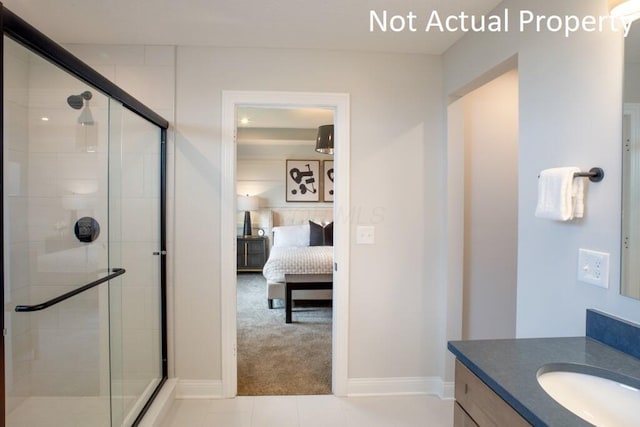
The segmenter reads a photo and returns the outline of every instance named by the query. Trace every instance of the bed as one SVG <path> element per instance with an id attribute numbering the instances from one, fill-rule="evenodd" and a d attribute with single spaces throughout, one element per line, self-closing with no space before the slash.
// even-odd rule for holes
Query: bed
<path id="1" fill-rule="evenodd" d="M 270 250 L 269 257 L 263 269 L 263 274 L 267 281 L 267 297 L 269 308 L 273 308 L 273 299 L 285 299 L 284 275 L 288 273 L 301 274 L 331 274 L 333 270 L 333 235 L 332 210 L 315 210 L 297 210 L 277 211 L 273 212 L 272 246 Z M 294 292 L 293 299 L 324 300 L 332 298 L 332 290 L 300 290 Z"/>

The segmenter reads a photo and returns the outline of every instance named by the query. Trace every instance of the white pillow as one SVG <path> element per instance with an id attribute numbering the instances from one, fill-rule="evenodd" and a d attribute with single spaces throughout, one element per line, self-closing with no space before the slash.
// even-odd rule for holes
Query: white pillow
<path id="1" fill-rule="evenodd" d="M 273 246 L 278 247 L 288 246 L 299 247 L 309 246 L 310 240 L 310 227 L 308 223 L 304 225 L 281 226 L 273 228 L 274 239 Z"/>

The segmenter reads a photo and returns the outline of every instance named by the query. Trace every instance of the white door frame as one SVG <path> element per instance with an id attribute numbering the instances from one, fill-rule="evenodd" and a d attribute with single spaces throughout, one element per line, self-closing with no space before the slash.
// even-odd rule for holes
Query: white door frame
<path id="1" fill-rule="evenodd" d="M 335 140 L 334 163 L 337 179 L 335 185 L 334 212 L 334 260 L 338 269 L 334 272 L 332 353 L 332 392 L 339 397 L 347 395 L 348 362 L 349 277 L 350 223 L 350 102 L 348 94 L 330 93 L 241 91 L 222 91 L 221 188 L 221 329 L 222 391 L 224 397 L 234 397 L 237 393 L 237 352 L 236 297 L 236 146 L 235 141 L 236 123 L 236 110 L 237 106 L 304 108 L 326 108 L 334 111 Z"/>

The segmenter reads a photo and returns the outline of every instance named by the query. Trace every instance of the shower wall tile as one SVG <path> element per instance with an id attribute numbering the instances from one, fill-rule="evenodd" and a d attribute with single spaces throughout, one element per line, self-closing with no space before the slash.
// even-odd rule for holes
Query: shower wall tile
<path id="1" fill-rule="evenodd" d="M 89 372 L 79 373 L 73 377 L 73 381 L 69 381 L 69 373 L 64 372 L 58 373 L 40 373 L 36 376 L 33 376 L 31 387 L 31 391 L 33 395 L 48 396 L 95 396 L 99 395 L 100 385 L 98 380 L 99 372 Z"/>
<path id="2" fill-rule="evenodd" d="M 10 372 L 6 372 L 7 376 L 7 386 L 9 393 L 15 396 L 28 396 L 30 393 L 30 375 L 31 363 L 34 356 L 32 345 L 33 340 L 31 331 L 17 334 L 12 334 L 9 338 L 11 341 L 11 351 L 12 359 L 5 367 L 10 368 Z"/>
<path id="3" fill-rule="evenodd" d="M 145 65 L 150 66 L 169 66 L 173 67 L 175 63 L 175 46 L 165 46 L 155 45 L 153 46 L 145 46 L 145 56 L 144 61 Z"/>
<path id="4" fill-rule="evenodd" d="M 34 358 L 31 368 L 32 376 L 31 388 L 34 393 L 48 394 L 56 396 L 65 395 L 85 395 L 98 393 L 100 381 L 100 337 L 98 329 L 76 328 L 63 328 L 39 329 L 33 343 L 33 347 L 35 351 Z"/>
<path id="5" fill-rule="evenodd" d="M 7 322 L 10 326 L 10 333 L 14 336 L 18 336 L 32 333 L 31 332 L 31 320 L 29 315 L 22 314 L 18 315 L 16 314 Z M 14 307 L 19 304 L 22 304 L 23 301 L 27 301 L 28 292 L 20 292 L 23 294 L 20 298 L 16 298 L 15 302 L 13 301 L 4 301 L 11 311 L 5 311 L 5 315 L 12 315 Z"/>
<path id="6" fill-rule="evenodd" d="M 127 378 L 148 378 L 158 372 L 157 367 L 153 363 L 149 363 L 150 360 L 156 360 L 155 355 L 158 355 L 158 350 L 154 345 L 154 340 L 152 335 L 148 329 L 128 329 L 126 334 L 123 337 L 123 344 L 124 352 L 127 356 L 123 372 Z"/>
<path id="7" fill-rule="evenodd" d="M 5 230 L 5 239 L 13 244 L 28 242 L 28 222 L 27 218 L 28 200 L 26 197 L 10 197 L 8 201 L 7 212 L 9 225 Z"/>
<path id="8" fill-rule="evenodd" d="M 59 171 L 57 164 L 57 153 L 41 153 L 29 153 L 29 166 L 30 166 L 28 179 L 29 193 L 30 197 L 57 197 L 57 183 Z"/>
<path id="9" fill-rule="evenodd" d="M 13 43 L 5 43 L 4 62 L 4 102 L 8 101 L 23 106 L 27 105 L 28 99 L 28 59 L 27 54 Z"/>
<path id="10" fill-rule="evenodd" d="M 139 66 L 119 65 L 116 69 L 116 80 L 120 86 L 126 87 L 128 92 L 135 97 L 145 101 L 143 102 L 153 110 L 172 108 L 174 100 L 174 95 L 172 91 L 156 90 L 165 86 L 169 82 L 174 81 L 175 70 L 173 66 L 147 66 L 143 65 Z"/>
<path id="11" fill-rule="evenodd" d="M 64 330 L 80 329 L 87 330 L 95 329 L 96 331 L 99 327 L 99 313 L 98 300 L 96 296 L 90 299 L 91 300 L 74 302 L 74 306 L 60 311 L 58 317 L 59 327 Z"/>
<path id="12" fill-rule="evenodd" d="M 115 81 L 115 72 L 116 68 L 115 65 L 92 65 L 92 69 L 93 68 L 99 73 L 112 82 Z"/>
<path id="13" fill-rule="evenodd" d="M 32 360 L 34 356 L 31 344 L 33 339 L 32 332 L 28 330 L 23 332 L 12 335 L 12 350 L 14 366 L 16 370 L 24 370 L 24 363 Z"/>
<path id="14" fill-rule="evenodd" d="M 128 198 L 141 197 L 144 195 L 145 177 L 145 167 L 144 154 L 136 153 L 129 153 L 125 152 L 122 156 L 122 196 Z"/>
<path id="15" fill-rule="evenodd" d="M 144 46 L 138 45 L 94 45 L 72 44 L 66 44 L 65 47 L 71 52 L 93 67 L 103 65 L 112 65 L 116 64 L 125 65 L 143 65 L 145 58 L 145 50 Z"/>
<path id="16" fill-rule="evenodd" d="M 29 240 L 32 242 L 43 241 L 48 238 L 53 238 L 57 237 L 59 232 L 57 228 L 60 224 L 64 224 L 67 228 L 71 225 L 69 212 L 63 208 L 59 199 L 55 198 L 40 197 L 29 199 L 29 210 L 28 214 L 29 226 Z"/>
<path id="17" fill-rule="evenodd" d="M 69 106 L 67 100 L 70 95 L 77 95 L 87 90 L 91 92 L 92 97 L 88 104 L 93 112 L 93 108 L 105 108 L 107 105 L 107 98 L 84 83 L 79 83 L 75 83 L 60 87 L 46 87 L 30 88 L 29 93 L 29 105 L 31 109 L 52 111 L 57 110 L 68 113 L 76 119 L 80 114 L 82 109 L 75 109 Z M 46 85 L 46 82 L 41 83 Z"/>
<path id="18" fill-rule="evenodd" d="M 152 255 L 154 251 L 157 251 L 157 243 L 148 241 L 144 242 L 138 242 L 126 241 L 121 244 L 122 250 L 122 255 L 123 259 L 127 260 L 127 272 L 123 279 L 126 280 L 127 286 L 152 286 L 159 275 L 158 257 Z"/>
<path id="19" fill-rule="evenodd" d="M 69 108 L 67 104 L 67 97 L 72 94 L 78 94 L 88 89 L 88 85 L 67 72 L 57 68 L 42 58 L 34 56 L 32 56 L 29 65 L 28 81 L 29 95 L 29 101 L 28 105 L 31 107 L 40 107 L 45 106 L 49 107 L 62 106 Z M 96 94 L 100 97 L 104 97 L 104 95 Z"/>
<path id="20" fill-rule="evenodd" d="M 122 288 L 122 302 L 123 324 L 130 327 L 141 328 L 147 328 L 144 309 L 145 305 L 145 288 L 140 286 L 130 286 L 128 278 L 125 286 Z"/>
<path id="21" fill-rule="evenodd" d="M 28 258 L 29 251 L 28 236 L 28 202 L 26 198 L 28 190 L 28 106 L 28 56 L 24 50 L 14 42 L 7 40 L 4 46 L 4 97 L 3 104 L 4 118 L 3 127 L 5 167 L 6 167 L 4 197 L 6 221 L 9 225 L 5 229 L 5 256 L 9 259 L 5 264 L 5 287 L 4 291 L 5 311 L 5 326 L 7 333 L 5 340 L 5 350 L 10 357 L 5 358 L 6 403 L 9 410 L 22 402 L 23 398 L 30 395 L 30 366 L 32 358 L 30 318 L 11 311 L 14 305 L 28 302 L 29 269 Z"/>
<path id="22" fill-rule="evenodd" d="M 59 110 L 80 113 L 80 110 L 75 110 L 70 107 L 67 102 L 68 95 L 79 94 L 86 90 L 90 90 L 89 86 L 82 82 L 74 80 L 72 77 L 62 72 L 56 73 L 52 73 L 48 67 L 43 66 L 33 69 L 31 73 L 33 85 L 29 87 L 29 107 L 35 109 Z M 98 93 L 92 90 L 93 97 L 89 105 L 97 107 L 106 105 L 106 98 Z"/>
<path id="23" fill-rule="evenodd" d="M 122 212 L 122 235 L 127 241 L 138 242 L 153 241 L 159 227 L 158 219 L 157 215 L 158 209 L 154 199 L 127 199 L 123 201 Z"/>
<path id="24" fill-rule="evenodd" d="M 4 52 L 5 58 L 8 62 L 15 61 L 19 61 L 23 62 L 26 66 L 29 60 L 29 52 L 27 51 L 18 43 L 7 37 L 4 42 Z"/>
<path id="25" fill-rule="evenodd" d="M 58 327 L 58 310 L 53 307 L 47 310 L 43 310 L 38 312 L 31 313 L 31 330 L 37 333 L 41 330 L 54 329 Z M 34 303 L 42 301 L 46 301 L 48 298 L 43 295 L 42 296 L 34 296 L 40 294 L 37 292 L 32 292 L 34 299 L 31 301 Z"/>
<path id="26" fill-rule="evenodd" d="M 158 143 L 160 135 L 159 129 L 136 116 L 128 114 L 123 119 L 123 126 L 126 130 L 126 140 L 122 147 L 123 153 L 130 153 L 147 154 L 160 152 L 160 147 Z"/>
<path id="27" fill-rule="evenodd" d="M 12 300 L 14 300 L 20 296 L 19 292 L 22 290 L 23 298 L 24 296 L 24 290 L 29 288 L 29 264 L 28 260 L 29 254 L 30 244 L 24 240 L 11 244 L 9 248 L 9 254 L 10 260 L 9 265 L 9 280 L 10 284 L 9 288 L 12 295 Z"/>
<path id="28" fill-rule="evenodd" d="M 98 174 L 105 174 L 107 166 L 105 162 L 101 161 L 100 156 L 96 153 L 58 153 L 58 168 L 61 179 L 95 179 Z"/>
<path id="29" fill-rule="evenodd" d="M 155 154 L 148 154 L 144 156 L 144 195 L 149 198 L 159 199 L 160 189 L 160 182 L 158 178 L 160 175 L 160 153 Z"/>
<path id="30" fill-rule="evenodd" d="M 26 106 L 22 104 L 18 104 L 14 102 L 5 102 L 4 107 L 4 112 L 5 116 L 4 121 L 4 139 L 5 147 L 7 147 L 11 150 L 27 152 L 28 148 L 28 110 Z"/>
<path id="31" fill-rule="evenodd" d="M 105 65 L 137 65 L 160 66 L 173 66 L 175 59 L 175 48 L 172 46 L 152 45 L 154 46 L 108 45 L 92 45 L 66 44 L 66 48 L 89 64 L 94 68 Z"/>
<path id="32" fill-rule="evenodd" d="M 61 151 L 71 152 L 75 151 L 74 129 L 75 121 L 77 117 L 73 111 L 68 111 L 61 108 L 54 109 L 48 108 L 41 108 L 39 109 L 32 109 L 29 114 L 28 125 L 28 129 L 30 138 L 29 145 L 29 151 L 33 153 L 57 153 Z M 41 118 L 46 116 L 50 120 L 42 122 Z"/>

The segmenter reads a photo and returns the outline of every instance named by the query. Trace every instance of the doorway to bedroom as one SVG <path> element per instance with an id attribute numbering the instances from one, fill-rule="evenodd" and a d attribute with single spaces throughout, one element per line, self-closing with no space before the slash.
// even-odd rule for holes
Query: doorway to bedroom
<path id="1" fill-rule="evenodd" d="M 294 291 L 289 322 L 285 310 L 284 274 L 323 274 L 331 281 L 333 266 L 333 206 L 334 178 L 333 155 L 316 151 L 318 137 L 321 145 L 334 138 L 325 131 L 333 130 L 333 110 L 324 108 L 286 108 L 239 106 L 236 113 L 236 124 L 237 258 L 236 262 L 237 328 L 237 394 L 241 396 L 276 395 L 315 395 L 331 393 L 332 325 L 332 290 Z"/>
<path id="2" fill-rule="evenodd" d="M 271 388 L 264 394 L 307 394 L 332 393 L 341 396 L 347 393 L 350 208 L 349 203 L 349 95 L 333 93 L 255 92 L 224 91 L 222 105 L 222 206 L 222 314 L 222 392 L 225 397 L 259 393 L 245 389 L 238 376 L 243 372 L 243 354 L 253 354 L 254 361 L 247 364 L 250 383 L 257 373 L 273 371 L 275 366 L 280 366 L 302 378 L 324 377 L 324 389 L 299 390 Z M 307 307 L 300 304 L 292 313 L 292 323 L 286 323 L 285 316 L 283 287 L 271 289 L 259 266 L 251 265 L 260 257 L 255 251 L 266 253 L 263 259 L 268 258 L 280 241 L 273 241 L 275 227 L 290 227 L 288 231 L 303 226 L 311 230 L 310 219 L 319 225 L 324 239 L 326 229 L 321 227 L 333 221 L 333 263 L 325 277 L 333 278 L 332 301 L 328 304 L 314 301 Z M 275 151 L 287 151 L 284 156 L 269 152 L 266 159 L 258 159 L 259 152 L 266 150 L 253 128 L 239 125 L 251 123 L 251 117 L 242 117 L 244 111 L 256 115 L 257 128 L 286 128 L 283 124 L 259 125 L 257 117 L 263 113 L 282 113 L 303 115 L 323 113 L 322 121 L 284 132 L 290 135 L 276 137 L 273 130 L 263 130 L 271 144 L 280 147 Z M 264 346 L 250 344 L 243 347 L 243 322 L 258 318 L 263 321 L 270 316 L 278 320 L 259 340 Z M 267 357 L 267 351 L 287 337 L 296 335 L 292 331 L 298 332 L 297 344 L 304 342 L 308 348 L 295 350 L 301 361 L 288 362 L 281 357 Z M 319 123 L 328 124 L 333 122 L 336 145 L 333 156 L 315 154 L 315 144 Z M 328 189 L 330 182 L 323 182 L 323 170 L 329 171 L 332 162 L 335 175 L 333 202 L 321 193 L 316 200 L 300 200 L 301 193 L 308 195 Z M 322 334 L 304 330 L 320 325 L 328 332 L 322 352 L 309 345 Z M 325 352 L 320 373 L 318 369 L 308 369 L 310 357 Z M 251 241 L 245 239 L 245 210 L 249 211 Z M 296 182 L 297 192 L 285 183 L 288 175 Z M 245 251 L 245 243 L 253 244 L 253 249 Z M 247 271 L 238 272 L 237 265 L 245 266 Z M 244 202 L 257 195 L 259 200 L 248 200 L 249 204 L 244 206 Z M 273 308 L 269 308 L 269 299 L 273 299 Z"/>

